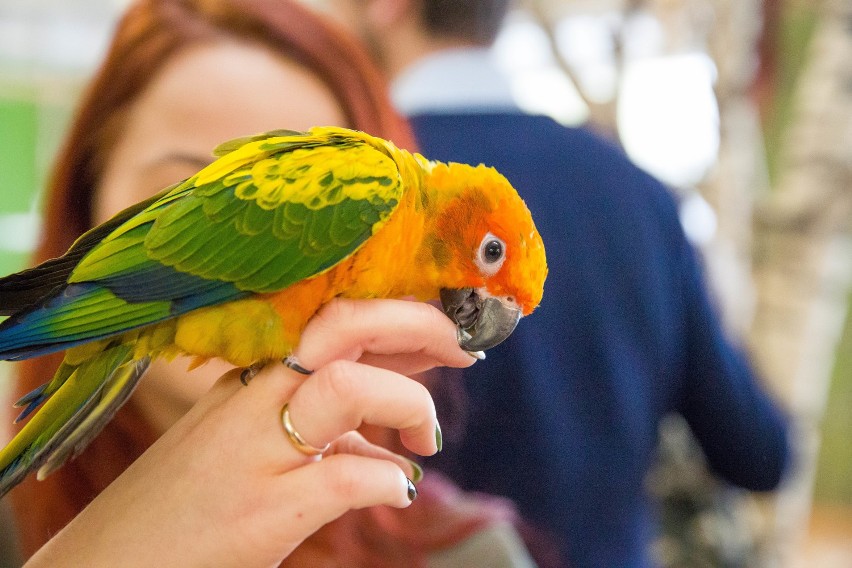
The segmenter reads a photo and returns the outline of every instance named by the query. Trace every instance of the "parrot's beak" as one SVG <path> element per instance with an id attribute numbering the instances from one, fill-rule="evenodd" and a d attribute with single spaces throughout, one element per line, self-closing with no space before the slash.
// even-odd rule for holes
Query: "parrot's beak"
<path id="1" fill-rule="evenodd" d="M 472 288 L 442 289 L 439 294 L 445 314 L 460 327 L 459 344 L 462 349 L 471 352 L 477 352 L 492 348 L 508 338 L 515 328 L 521 316 L 521 309 L 506 304 L 496 297 L 483 297 Z"/>

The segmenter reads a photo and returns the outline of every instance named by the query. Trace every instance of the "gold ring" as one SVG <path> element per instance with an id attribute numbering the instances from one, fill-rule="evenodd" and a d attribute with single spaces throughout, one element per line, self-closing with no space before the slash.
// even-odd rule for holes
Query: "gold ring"
<path id="1" fill-rule="evenodd" d="M 288 408 L 288 403 L 284 403 L 281 414 L 283 427 L 290 441 L 296 449 L 306 455 L 313 457 L 321 455 L 331 447 L 329 442 L 322 448 L 318 448 L 306 442 L 304 438 L 296 431 L 291 421 Z"/>

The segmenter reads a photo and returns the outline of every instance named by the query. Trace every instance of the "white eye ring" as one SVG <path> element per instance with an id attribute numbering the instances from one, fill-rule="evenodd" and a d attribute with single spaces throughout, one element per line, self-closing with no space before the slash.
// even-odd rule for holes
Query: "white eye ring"
<path id="1" fill-rule="evenodd" d="M 506 256 L 506 246 L 503 241 L 491 233 L 487 233 L 481 242 L 477 252 L 476 260 L 476 264 L 482 274 L 486 276 L 492 276 L 498 272 L 502 266 Z"/>

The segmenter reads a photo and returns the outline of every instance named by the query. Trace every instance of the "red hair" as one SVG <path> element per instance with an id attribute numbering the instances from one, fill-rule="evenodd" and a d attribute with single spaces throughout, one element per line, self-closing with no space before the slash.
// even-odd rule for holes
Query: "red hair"
<path id="1" fill-rule="evenodd" d="M 350 126 L 393 141 L 401 147 L 413 148 L 413 139 L 407 123 L 395 114 L 387 97 L 383 79 L 355 40 L 296 2 L 282 0 L 141 0 L 132 6 L 119 23 L 110 50 L 84 96 L 52 174 L 47 201 L 45 231 L 36 256 L 37 262 L 61 255 L 81 233 L 90 228 L 93 191 L 125 123 L 129 107 L 170 57 L 191 45 L 227 37 L 256 42 L 298 62 L 321 78 L 337 98 Z M 381 508 L 351 512 L 310 538 L 285 564 L 385 566 L 423 564 L 427 552 L 453 544 L 494 518 L 505 518 L 509 509 L 503 505 L 459 508 L 441 497 L 450 494 L 449 486 L 437 480 L 420 488 L 421 499 L 404 511 Z M 83 454 L 43 481 L 37 483 L 32 475 L 10 493 L 24 554 L 29 557 L 119 475 L 157 438 L 131 399 Z M 59 357 L 45 357 L 21 363 L 16 389 L 18 397 L 49 379 L 58 367 Z"/>

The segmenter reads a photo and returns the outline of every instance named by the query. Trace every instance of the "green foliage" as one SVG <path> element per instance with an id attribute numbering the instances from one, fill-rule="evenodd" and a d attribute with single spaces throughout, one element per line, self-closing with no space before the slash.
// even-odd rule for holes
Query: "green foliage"
<path id="1" fill-rule="evenodd" d="M 35 157 L 36 151 L 37 107 L 32 101 L 14 100 L 0 98 L 0 199 L 0 212 L 24 212 L 29 209 L 34 189 L 37 184 Z"/>
<path id="2" fill-rule="evenodd" d="M 36 148 L 37 106 L 31 101 L 0 98 L 0 224 L 4 215 L 25 213 L 29 211 L 38 185 L 38 178 L 36 162 Z M 28 259 L 29 254 L 25 252 L 10 250 L 0 241 L 0 276 L 16 271 L 24 266 Z"/>

